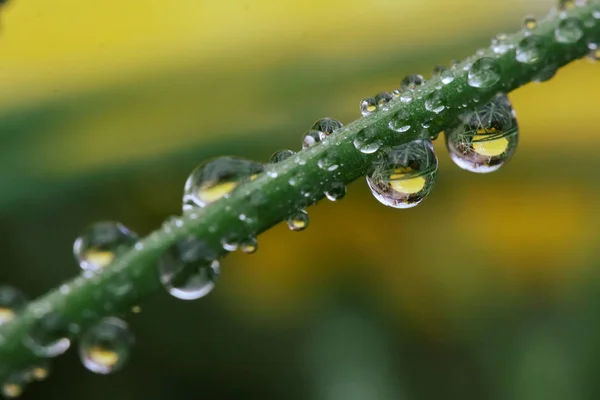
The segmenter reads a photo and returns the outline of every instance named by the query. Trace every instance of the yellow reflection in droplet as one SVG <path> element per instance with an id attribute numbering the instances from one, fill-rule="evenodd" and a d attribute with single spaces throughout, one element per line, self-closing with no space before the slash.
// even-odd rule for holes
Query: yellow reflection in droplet
<path id="1" fill-rule="evenodd" d="M 102 268 L 107 266 L 114 260 L 115 256 L 114 252 L 105 250 L 93 249 L 89 249 L 85 254 L 85 259 L 88 263 L 92 264 L 97 267 Z"/>
<path id="2" fill-rule="evenodd" d="M 306 227 L 306 222 L 303 220 L 299 219 L 295 219 L 291 221 L 291 224 L 294 229 L 302 229 Z"/>
<path id="3" fill-rule="evenodd" d="M 224 196 L 229 193 L 237 187 L 238 183 L 234 181 L 229 181 L 231 182 L 226 182 L 212 186 L 204 186 L 199 189 L 197 193 L 199 199 L 205 203 L 205 204 L 209 204 L 216 201 L 220 199 Z"/>
<path id="4" fill-rule="evenodd" d="M 114 351 L 98 347 L 91 347 L 87 354 L 90 360 L 97 364 L 111 368 L 119 361 L 119 355 Z"/>
<path id="5" fill-rule="evenodd" d="M 13 310 L 9 308 L 0 307 L 0 325 L 7 322 L 11 321 L 15 316 L 15 314 Z"/>
<path id="6" fill-rule="evenodd" d="M 398 192 L 408 194 L 414 194 L 420 192 L 424 188 L 426 183 L 426 179 L 422 176 L 418 176 L 411 178 L 405 179 L 406 174 L 413 170 L 410 168 L 399 168 L 393 171 L 395 172 L 390 176 L 390 185 L 392 189 Z"/>
<path id="7" fill-rule="evenodd" d="M 474 151 L 481 155 L 490 157 L 502 155 L 507 150 L 509 143 L 508 138 L 501 138 L 490 140 L 486 140 L 486 135 L 477 135 L 479 134 L 473 136 L 472 145 Z"/>

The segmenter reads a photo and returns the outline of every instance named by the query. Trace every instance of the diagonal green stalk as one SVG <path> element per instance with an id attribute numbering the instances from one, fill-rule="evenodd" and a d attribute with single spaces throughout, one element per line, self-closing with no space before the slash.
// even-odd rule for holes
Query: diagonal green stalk
<path id="1" fill-rule="evenodd" d="M 147 295 L 162 289 L 156 270 L 157 260 L 171 244 L 189 235 L 200 237 L 222 257 L 226 252 L 221 248 L 220 240 L 231 232 L 258 234 L 280 222 L 295 210 L 313 204 L 324 197 L 324 193 L 332 182 L 349 183 L 367 173 L 376 156 L 361 153 L 353 145 L 356 136 L 365 132 L 374 133 L 383 146 L 402 144 L 420 138 L 426 138 L 452 123 L 465 108 L 474 108 L 489 101 L 498 93 L 507 93 L 552 70 L 582 57 L 588 53 L 588 43 L 600 43 L 600 20 L 595 18 L 600 12 L 600 0 L 595 0 L 586 5 L 581 5 L 562 14 L 555 13 L 540 23 L 533 33 L 540 39 L 540 57 L 536 63 L 524 64 L 517 61 L 514 48 L 503 54 L 495 54 L 492 48 L 481 51 L 453 68 L 455 80 L 444 86 L 438 77 L 434 77 L 414 92 L 414 100 L 408 103 L 397 100 L 391 103 L 389 108 L 356 120 L 317 145 L 299 153 L 283 162 L 269 167 L 271 172 L 242 185 L 225 198 L 203 209 L 189 213 L 179 219 L 166 222 L 162 227 L 140 241 L 134 248 L 118 257 L 110 267 L 95 275 L 82 275 L 34 301 L 11 322 L 0 327 L 0 376 L 27 366 L 36 360 L 36 356 L 22 343 L 35 320 L 51 312 L 58 312 L 75 326 L 84 327 L 105 316 L 125 313 Z M 489 88 L 476 88 L 468 85 L 466 67 L 480 57 L 491 57 L 500 68 L 500 80 Z M 573 17 L 580 20 L 584 35 L 574 43 L 559 43 L 555 37 L 555 31 L 563 17 Z M 439 115 L 429 111 L 425 107 L 426 98 L 435 91 L 439 91 L 445 108 Z M 388 123 L 400 113 L 407 116 L 406 121 L 412 128 L 402 134 L 388 129 Z M 515 47 L 527 35 L 524 31 L 508 37 L 507 42 Z M 321 167 L 319 160 L 339 166 L 332 171 Z M 435 129 L 420 129 L 424 124 L 432 124 Z"/>

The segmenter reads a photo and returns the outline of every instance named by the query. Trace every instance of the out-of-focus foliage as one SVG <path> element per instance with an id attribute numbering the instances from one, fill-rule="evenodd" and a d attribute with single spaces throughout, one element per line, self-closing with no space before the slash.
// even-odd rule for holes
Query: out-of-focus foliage
<path id="1" fill-rule="evenodd" d="M 181 302 L 159 294 L 142 305 L 143 312 L 131 321 L 138 340 L 130 365 L 113 377 L 94 376 L 79 365 L 74 352 L 58 360 L 48 382 L 31 386 L 25 398 L 177 398 L 396 399 L 400 398 L 573 399 L 599 398 L 600 390 L 595 374 L 600 364 L 600 321 L 596 316 L 599 259 L 596 243 L 600 237 L 600 183 L 596 153 L 599 144 L 596 90 L 600 82 L 597 67 L 581 61 L 563 70 L 551 82 L 524 87 L 510 96 L 519 117 L 522 138 L 514 160 L 497 173 L 480 177 L 459 170 L 450 163 L 441 142 L 436 144 L 440 165 L 438 184 L 430 198 L 414 210 L 389 210 L 372 199 L 364 182 L 353 183 L 345 200 L 334 204 L 324 202 L 310 209 L 311 226 L 302 233 L 288 232 L 284 223 L 260 237 L 260 250 L 253 256 L 235 254 L 224 260 L 221 280 L 213 293 L 198 302 Z M 194 166 L 210 156 L 234 154 L 265 161 L 279 147 L 300 148 L 300 135 L 316 119 L 327 114 L 347 122 L 358 117 L 359 99 L 395 87 L 406 73 L 423 72 L 486 45 L 493 33 L 516 30 L 524 13 L 542 15 L 552 1 L 391 1 L 231 1 L 221 2 L 135 0 L 102 2 L 14 0 L 3 11 L 0 39 L 0 231 L 4 256 L 0 269 L 0 283 L 11 283 L 35 297 L 79 272 L 70 252 L 73 238 L 90 222 L 116 219 L 141 234 L 148 233 L 170 215 L 179 213 L 184 180 Z"/>

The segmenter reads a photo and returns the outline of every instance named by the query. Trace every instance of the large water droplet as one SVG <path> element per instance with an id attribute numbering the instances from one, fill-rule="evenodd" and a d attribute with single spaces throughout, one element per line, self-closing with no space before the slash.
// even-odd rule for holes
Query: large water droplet
<path id="1" fill-rule="evenodd" d="M 535 63 L 539 60 L 541 55 L 542 43 L 540 37 L 531 35 L 524 38 L 520 41 L 517 47 L 516 54 L 516 58 L 518 62 L 530 64 Z"/>
<path id="2" fill-rule="evenodd" d="M 496 84 L 500 79 L 500 75 L 501 71 L 499 63 L 495 59 L 484 57 L 474 62 L 470 68 L 468 74 L 468 84 L 473 87 L 480 88 L 488 88 Z"/>
<path id="3" fill-rule="evenodd" d="M 316 130 L 310 130 L 303 134 L 302 147 L 303 149 L 307 149 L 314 146 L 319 143 L 322 139 L 324 137 L 322 133 Z"/>
<path id="4" fill-rule="evenodd" d="M 197 207 L 202 208 L 222 198 L 227 196 L 237 187 L 244 182 L 249 181 L 253 179 L 263 172 L 265 166 L 261 163 L 236 157 L 222 157 L 214 159 L 208 160 L 200 165 L 191 173 L 186 182 L 184 190 L 183 201 L 183 211 L 190 211 Z"/>
<path id="5" fill-rule="evenodd" d="M 299 231 L 303 230 L 307 228 L 309 224 L 309 218 L 308 213 L 304 210 L 298 210 L 289 215 L 287 221 L 288 227 L 293 231 Z"/>
<path id="6" fill-rule="evenodd" d="M 296 154 L 294 151 L 286 149 L 282 149 L 277 151 L 273 153 L 269 160 L 269 163 L 275 164 L 283 161 Z"/>
<path id="7" fill-rule="evenodd" d="M 362 153 L 365 154 L 371 154 L 377 151 L 381 146 L 381 140 L 379 139 L 377 130 L 371 127 L 367 127 L 357 133 L 353 142 L 354 147 Z"/>
<path id="8" fill-rule="evenodd" d="M 506 95 L 498 95 L 494 100 L 480 109 L 473 111 L 462 116 L 462 123 L 451 129 L 446 130 L 446 144 L 452 160 L 460 167 L 466 170 L 479 173 L 485 173 L 495 171 L 508 161 L 515 152 L 518 141 L 518 125 L 511 104 Z"/>
<path id="9" fill-rule="evenodd" d="M 329 185 L 329 187 L 325 193 L 327 199 L 331 201 L 335 201 L 340 200 L 345 197 L 346 193 L 346 187 L 344 183 L 342 182 L 334 182 Z"/>
<path id="10" fill-rule="evenodd" d="M 26 296 L 19 290 L 13 287 L 6 285 L 0 285 L 0 326 L 13 320 L 17 313 L 26 306 L 27 300 Z"/>
<path id="11" fill-rule="evenodd" d="M 373 170 L 367 177 L 367 182 L 375 198 L 384 205 L 396 208 L 410 208 L 416 206 L 426 198 L 432 190 L 436 179 L 438 162 L 430 140 L 417 140 L 403 145 L 384 149 L 382 153 L 382 159 L 377 162 Z"/>
<path id="12" fill-rule="evenodd" d="M 326 117 L 318 120 L 312 126 L 311 130 L 315 130 L 321 133 L 321 137 L 327 136 L 331 134 L 335 131 L 343 127 L 343 124 L 338 120 L 331 118 Z"/>
<path id="13" fill-rule="evenodd" d="M 69 324 L 66 319 L 59 314 L 54 312 L 50 312 L 35 320 L 31 326 L 24 340 L 24 344 L 35 354 L 40 357 L 55 357 L 65 352 L 70 346 L 70 338 L 71 334 Z"/>
<path id="14" fill-rule="evenodd" d="M 555 36 L 557 41 L 561 43 L 575 43 L 583 37 L 583 30 L 579 19 L 571 17 L 572 18 L 567 18 L 560 21 L 558 26 L 555 31 Z"/>
<path id="15" fill-rule="evenodd" d="M 173 244 L 163 255 L 159 260 L 158 265 L 158 271 L 160 280 L 171 295 L 184 300 L 192 300 L 200 298 L 212 291 L 218 279 L 220 271 L 220 265 L 216 258 L 215 252 L 203 241 L 192 236 L 189 236 Z"/>
<path id="16" fill-rule="evenodd" d="M 88 329 L 81 335 L 79 343 L 79 355 L 82 362 L 87 369 L 95 373 L 102 374 L 108 374 L 120 371 L 129 358 L 130 352 L 134 342 L 134 337 L 129 328 L 126 322 L 114 317 L 110 317 L 102 320 Z"/>
<path id="17" fill-rule="evenodd" d="M 100 222 L 91 226 L 75 240 L 73 248 L 74 255 L 82 270 L 87 270 L 94 271 L 106 267 L 114 260 L 116 256 L 128 250 L 133 247 L 138 239 L 137 235 L 118 222 Z"/>
<path id="18" fill-rule="evenodd" d="M 418 87 L 424 85 L 425 83 L 423 76 L 414 74 L 416 75 L 409 75 L 404 78 L 401 83 L 400 87 L 403 92 L 416 90 Z"/>
<path id="19" fill-rule="evenodd" d="M 377 101 L 372 96 L 361 101 L 360 106 L 360 111 L 363 116 L 367 116 L 371 114 L 377 110 Z"/>

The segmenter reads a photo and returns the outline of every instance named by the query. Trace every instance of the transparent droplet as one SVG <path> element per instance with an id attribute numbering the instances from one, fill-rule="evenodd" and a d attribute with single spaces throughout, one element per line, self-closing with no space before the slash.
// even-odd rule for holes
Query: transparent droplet
<path id="1" fill-rule="evenodd" d="M 328 171 L 334 171 L 338 169 L 340 165 L 340 163 L 339 158 L 330 152 L 329 152 L 320 157 L 317 162 L 317 166 L 321 169 Z"/>
<path id="2" fill-rule="evenodd" d="M 377 130 L 368 128 L 366 128 L 358 132 L 353 142 L 355 148 L 359 151 L 364 154 L 371 154 L 377 151 L 381 146 L 381 142 L 377 134 Z"/>
<path id="3" fill-rule="evenodd" d="M 320 132 L 316 130 L 309 130 L 303 135 L 302 148 L 305 149 L 309 148 L 316 145 L 317 144 L 322 140 L 323 134 Z"/>
<path id="4" fill-rule="evenodd" d="M 537 21 L 535 17 L 531 16 L 526 16 L 523 20 L 523 30 L 524 28 L 526 34 L 531 34 L 531 30 L 532 32 L 536 27 L 537 29 Z"/>
<path id="5" fill-rule="evenodd" d="M 576 4 L 575 0 L 559 0 L 558 5 L 557 7 L 559 11 L 567 11 L 574 8 L 576 5 Z"/>
<path id="6" fill-rule="evenodd" d="M 580 40 L 583 36 L 583 29 L 580 22 L 577 18 L 570 17 L 570 18 L 563 19 L 560 21 L 558 26 L 555 30 L 555 37 L 558 42 L 563 43 L 575 43 Z"/>
<path id="7" fill-rule="evenodd" d="M 208 160 L 192 171 L 185 184 L 183 199 L 183 210 L 188 211 L 198 208 L 202 208 L 227 196 L 237 187 L 244 182 L 254 180 L 264 169 L 264 165 L 261 163 L 245 159 L 233 157 L 222 157 Z"/>
<path id="8" fill-rule="evenodd" d="M 294 151 L 285 149 L 284 149 L 276 151 L 270 158 L 268 162 L 274 164 L 279 163 L 283 161 L 296 154 Z"/>
<path id="9" fill-rule="evenodd" d="M 128 250 L 134 246 L 138 239 L 137 235 L 118 222 L 107 221 L 97 223 L 89 227 L 75 240 L 73 248 L 74 255 L 79 264 L 81 269 L 93 271 L 101 269 L 112 263 L 116 256 Z"/>
<path id="10" fill-rule="evenodd" d="M 370 97 L 361 101 L 360 106 L 360 111 L 363 116 L 367 116 L 371 114 L 377 110 L 377 103 L 375 99 L 375 98 Z"/>
<path id="11" fill-rule="evenodd" d="M 311 130 L 315 130 L 322 133 L 322 135 L 327 136 L 331 134 L 338 129 L 342 128 L 343 124 L 339 121 L 335 119 L 326 117 L 318 120 L 312 126 Z"/>
<path id="12" fill-rule="evenodd" d="M 414 74 L 416 75 L 409 75 L 404 78 L 401 83 L 400 87 L 402 91 L 414 91 L 420 86 L 424 85 L 425 83 L 423 76 Z"/>
<path id="13" fill-rule="evenodd" d="M 447 85 L 454 81 L 455 76 L 453 71 L 449 69 L 443 70 L 445 71 L 440 72 L 440 78 L 441 82 L 445 85 Z"/>
<path id="14" fill-rule="evenodd" d="M 511 158 L 516 149 L 518 141 L 518 124 L 511 104 L 506 95 L 502 94 L 495 97 L 493 101 L 481 108 L 461 116 L 461 123 L 451 129 L 446 130 L 446 144 L 451 158 L 461 168 L 470 171 L 480 173 L 487 173 L 497 170 Z"/>
<path id="15" fill-rule="evenodd" d="M 289 228 L 293 231 L 299 231 L 303 230 L 307 228 L 309 223 L 309 218 L 308 213 L 304 210 L 297 210 L 288 217 L 287 222 Z"/>
<path id="16" fill-rule="evenodd" d="M 71 333 L 69 328 L 69 324 L 65 318 L 59 314 L 54 312 L 50 312 L 35 320 L 31 326 L 24 340 L 24 344 L 36 355 L 40 357 L 55 357 L 65 352 L 69 348 L 71 343 L 70 339 Z"/>
<path id="17" fill-rule="evenodd" d="M 395 99 L 399 98 L 401 94 L 401 91 L 398 89 L 396 89 L 391 92 L 392 97 Z"/>
<path id="18" fill-rule="evenodd" d="M 0 326 L 13 320 L 17 313 L 21 311 L 27 305 L 27 298 L 21 291 L 13 287 L 6 285 L 0 285 Z"/>
<path id="19" fill-rule="evenodd" d="M 600 60 L 600 50 L 599 46 L 595 43 L 590 43 L 589 42 L 588 47 L 590 51 L 586 57 L 587 60 L 594 63 Z"/>
<path id="20" fill-rule="evenodd" d="M 403 92 L 400 97 L 401 102 L 406 103 L 410 103 L 413 99 L 413 95 L 411 91 L 405 91 L 407 92 Z"/>
<path id="21" fill-rule="evenodd" d="M 249 237 L 240 242 L 239 248 L 242 252 L 247 254 L 251 254 L 256 252 L 258 248 L 258 242 L 256 237 Z"/>
<path id="22" fill-rule="evenodd" d="M 331 184 L 330 184 L 328 189 L 325 193 L 327 199 L 331 201 L 335 201 L 340 200 L 346 195 L 346 187 L 344 183 L 342 182 L 335 182 Z"/>
<path id="23" fill-rule="evenodd" d="M 473 63 L 468 72 L 468 84 L 473 87 L 480 88 L 488 88 L 496 84 L 500 79 L 500 75 L 501 71 L 499 63 L 494 59 L 485 57 L 479 59 Z"/>
<path id="24" fill-rule="evenodd" d="M 429 111 L 438 114 L 444 110 L 445 106 L 443 102 L 442 93 L 439 91 L 434 91 L 428 95 L 425 101 L 425 108 Z"/>
<path id="25" fill-rule="evenodd" d="M 410 117 L 408 113 L 405 109 L 401 109 L 396 113 L 395 113 L 388 123 L 388 127 L 393 131 L 401 133 L 406 132 L 411 129 L 411 124 Z"/>
<path id="26" fill-rule="evenodd" d="M 163 255 L 159 260 L 158 265 L 158 271 L 161 282 L 169 292 L 172 295 L 180 299 L 187 300 L 199 299 L 212 291 L 218 279 L 220 271 L 220 265 L 216 258 L 216 253 L 203 241 L 193 236 L 189 236 L 173 244 Z"/>
<path id="27" fill-rule="evenodd" d="M 134 344 L 134 337 L 125 321 L 114 317 L 109 317 L 102 320 L 88 329 L 81 335 L 78 348 L 80 358 L 84 366 L 89 370 L 95 373 L 102 374 L 110 374 L 121 370 L 129 358 L 131 349 Z"/>
<path id="28" fill-rule="evenodd" d="M 503 54 L 507 52 L 513 48 L 514 46 L 509 42 L 508 37 L 506 34 L 497 34 L 492 40 L 492 49 L 494 53 L 499 54 Z"/>
<path id="29" fill-rule="evenodd" d="M 375 100 L 377 108 L 378 109 L 382 110 L 386 110 L 388 106 L 388 103 L 393 100 L 393 95 L 387 92 L 383 92 L 376 95 Z"/>
<path id="30" fill-rule="evenodd" d="M 427 140 L 418 140 L 398 146 L 384 149 L 383 148 L 381 160 L 376 163 L 372 172 L 366 176 L 367 182 L 374 197 L 384 205 L 396 208 L 410 208 L 416 206 L 426 198 L 432 190 L 436 179 L 438 163 L 431 141 Z"/>
<path id="31" fill-rule="evenodd" d="M 540 59 L 542 46 L 541 39 L 537 36 L 532 35 L 524 38 L 520 41 L 517 47 L 516 54 L 516 58 L 518 62 L 530 64 L 535 63 Z"/>

